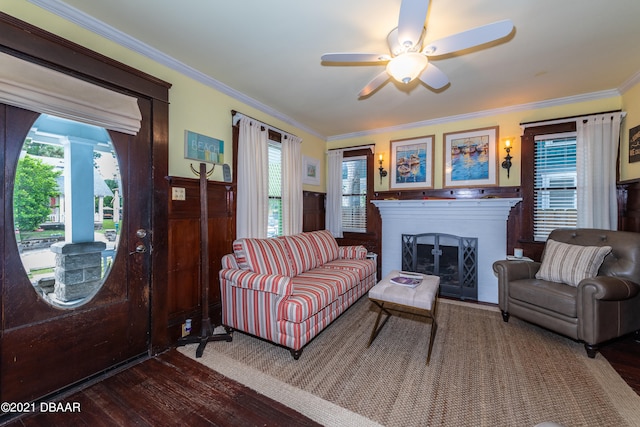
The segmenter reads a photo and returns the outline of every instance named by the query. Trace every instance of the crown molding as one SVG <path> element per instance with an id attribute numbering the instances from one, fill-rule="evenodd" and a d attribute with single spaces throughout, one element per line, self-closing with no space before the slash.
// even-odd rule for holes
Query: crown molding
<path id="1" fill-rule="evenodd" d="M 207 86 L 211 87 L 232 98 L 286 123 L 326 141 L 326 136 L 321 134 L 305 125 L 296 121 L 290 117 L 236 90 L 213 78 L 183 63 L 153 47 L 134 38 L 59 0 L 26 0 L 39 7 L 117 44 L 151 59 Z"/>
<path id="2" fill-rule="evenodd" d="M 634 86 L 639 83 L 640 83 L 640 71 L 637 72 L 637 73 L 632 76 L 620 86 L 619 90 L 621 94 L 625 93 Z"/>
<path id="3" fill-rule="evenodd" d="M 523 104 L 457 115 L 404 124 L 395 126 L 326 137 L 328 142 L 336 141 L 346 139 L 400 131 L 422 127 L 437 125 L 458 121 L 475 119 L 516 112 L 564 105 L 574 103 L 603 99 L 615 96 L 620 96 L 620 92 L 614 89 L 573 96 Z"/>

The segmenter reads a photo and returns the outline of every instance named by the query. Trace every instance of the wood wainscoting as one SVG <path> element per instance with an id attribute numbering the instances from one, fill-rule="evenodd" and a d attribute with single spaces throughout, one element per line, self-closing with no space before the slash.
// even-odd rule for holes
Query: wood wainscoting
<path id="1" fill-rule="evenodd" d="M 303 232 L 321 230 L 325 229 L 325 206 L 326 194 L 317 192 L 303 191 Z"/>
<path id="2" fill-rule="evenodd" d="M 173 188 L 181 188 L 185 190 L 185 200 L 169 200 L 168 228 L 168 293 L 167 297 L 168 315 L 168 334 L 173 344 L 181 336 L 182 326 L 186 319 L 192 319 L 192 331 L 200 331 L 202 314 L 199 276 L 200 268 L 199 250 L 200 246 L 200 213 L 199 180 L 194 178 L 168 177 L 170 196 Z M 208 219 L 210 271 L 209 310 L 211 321 L 214 326 L 221 325 L 221 309 L 220 286 L 218 273 L 221 268 L 221 260 L 224 255 L 232 252 L 232 245 L 236 235 L 236 185 L 231 183 L 210 181 L 207 188 L 208 206 Z M 304 191 L 303 196 L 303 231 L 321 230 L 325 228 L 325 193 Z"/>
<path id="3" fill-rule="evenodd" d="M 199 180 L 186 178 L 168 177 L 171 196 L 173 187 L 185 189 L 185 200 L 169 200 L 168 261 L 168 293 L 167 297 L 168 311 L 168 331 L 171 342 L 175 342 L 182 334 L 182 325 L 186 319 L 192 319 L 192 331 L 200 331 L 202 318 L 200 280 L 200 195 Z M 232 244 L 236 234 L 235 225 L 235 186 L 229 183 L 210 181 L 207 187 L 208 211 L 209 273 L 209 313 L 213 326 L 221 324 L 221 306 L 220 287 L 218 273 L 221 268 L 221 260 L 224 255 L 232 252 Z"/>
<path id="4" fill-rule="evenodd" d="M 618 185 L 618 205 L 619 217 L 618 226 L 619 230 L 640 232 L 640 180 L 635 180 L 627 182 Z"/>
<path id="5" fill-rule="evenodd" d="M 198 179 L 168 177 L 170 187 L 185 188 L 186 201 L 169 200 L 168 295 L 168 326 L 171 342 L 175 342 L 181 335 L 181 326 L 188 317 L 193 321 L 192 330 L 199 331 L 201 316 L 199 278 L 199 183 Z M 213 325 L 219 325 L 221 317 L 221 307 L 218 272 L 221 267 L 221 257 L 232 251 L 232 243 L 235 238 L 236 184 L 211 181 L 208 185 L 209 216 L 210 292 L 210 314 Z M 485 187 L 479 188 L 444 189 L 374 192 L 372 199 L 393 199 L 410 200 L 436 198 L 466 198 L 521 197 L 521 187 Z M 640 232 L 640 180 L 618 184 L 619 230 Z M 366 233 L 345 233 L 343 238 L 338 239 L 339 245 L 364 245 L 370 252 L 378 253 L 378 275 L 380 275 L 381 257 L 381 219 L 377 208 L 371 203 Z M 514 247 L 524 247 L 527 256 L 539 260 L 544 244 L 539 242 L 531 242 L 523 237 L 522 220 L 525 207 L 520 203 L 511 210 L 507 225 L 507 251 L 512 252 Z M 303 191 L 303 232 L 325 229 L 325 193 Z"/>

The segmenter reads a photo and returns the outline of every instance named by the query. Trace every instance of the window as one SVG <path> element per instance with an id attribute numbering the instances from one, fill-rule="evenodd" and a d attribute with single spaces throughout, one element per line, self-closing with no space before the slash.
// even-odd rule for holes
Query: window
<path id="1" fill-rule="evenodd" d="M 282 216 L 282 149 L 280 143 L 269 140 L 268 155 L 269 160 L 268 171 L 268 201 L 269 205 L 267 231 L 267 237 L 273 237 L 282 235 L 283 231 Z"/>
<path id="2" fill-rule="evenodd" d="M 119 231 L 123 200 L 119 195 L 122 179 L 114 145 L 106 129 L 43 113 L 33 124 L 23 144 L 15 175 L 13 205 L 15 236 L 24 269 L 35 291 L 48 303 L 56 307 L 73 308 L 81 305 L 93 298 L 105 282 L 111 270 L 119 244 L 120 235 Z M 62 252 L 54 246 L 61 242 L 76 243 L 73 239 L 83 242 L 91 242 L 91 246 L 79 251 L 71 245 Z"/>
<path id="3" fill-rule="evenodd" d="M 576 175 L 576 132 L 558 134 L 536 135 L 534 150 L 534 185 L 533 236 L 535 241 L 545 241 L 552 230 L 558 228 L 576 227 L 577 220 Z"/>
<path id="4" fill-rule="evenodd" d="M 348 232 L 366 232 L 367 216 L 367 156 L 356 156 L 354 157 L 344 157 L 342 164 L 342 221 L 343 231 Z"/>

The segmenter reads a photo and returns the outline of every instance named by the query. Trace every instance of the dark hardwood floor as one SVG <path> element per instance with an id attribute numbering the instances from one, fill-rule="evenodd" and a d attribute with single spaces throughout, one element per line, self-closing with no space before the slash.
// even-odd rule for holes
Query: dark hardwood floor
<path id="1" fill-rule="evenodd" d="M 616 371 L 639 396 L 640 394 L 640 342 L 636 341 L 637 335 L 631 334 L 617 340 L 601 348 L 600 352 L 607 360 Z"/>
<path id="2" fill-rule="evenodd" d="M 315 422 L 287 407 L 229 379 L 172 349 L 156 357 L 151 358 L 88 387 L 83 390 L 64 398 L 60 401 L 72 411 L 74 404 L 79 405 L 81 411 L 73 412 L 39 413 L 5 423 L 0 419 L 0 425 L 17 426 L 143 426 L 293 426 L 320 426 Z"/>
<path id="3" fill-rule="evenodd" d="M 72 410 L 74 402 L 80 405 L 80 412 L 39 413 L 4 422 L 0 419 L 0 425 L 15 426 L 67 426 L 71 425 L 104 426 L 226 426 L 317 426 L 318 424 L 295 411 L 217 373 L 172 349 L 158 356 L 144 361 L 60 400 Z M 634 390 L 640 395 L 640 345 L 632 335 L 615 341 L 601 349 L 601 353 Z"/>

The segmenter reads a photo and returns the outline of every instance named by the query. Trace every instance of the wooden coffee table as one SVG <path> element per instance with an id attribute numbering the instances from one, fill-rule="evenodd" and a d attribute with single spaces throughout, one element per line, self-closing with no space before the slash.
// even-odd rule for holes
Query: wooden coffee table
<path id="1" fill-rule="evenodd" d="M 430 319 L 431 326 L 426 363 L 429 364 L 434 339 L 437 328 L 437 323 L 435 317 L 440 278 L 436 276 L 413 273 L 422 276 L 421 284 L 413 288 L 406 286 L 394 284 L 389 280 L 399 275 L 400 271 L 394 270 L 371 289 L 368 294 L 369 299 L 380 308 L 367 347 L 371 345 L 391 315 L 391 311 L 413 314 Z M 384 311 L 386 318 L 379 324 Z"/>

